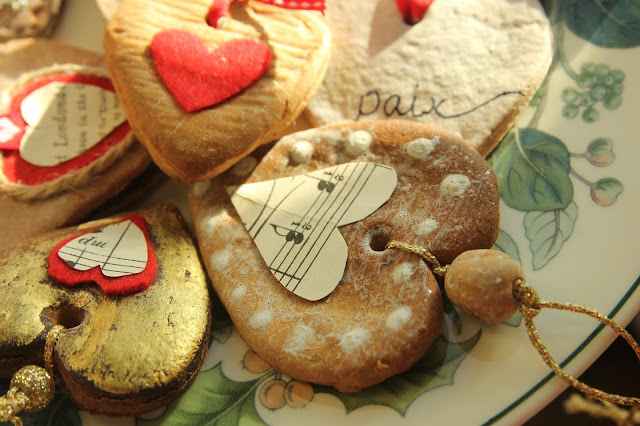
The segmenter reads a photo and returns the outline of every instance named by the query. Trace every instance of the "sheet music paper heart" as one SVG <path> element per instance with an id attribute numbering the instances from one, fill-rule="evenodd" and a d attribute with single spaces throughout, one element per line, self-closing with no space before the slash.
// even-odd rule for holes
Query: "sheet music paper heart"
<path id="1" fill-rule="evenodd" d="M 118 98 L 115 92 L 88 84 L 52 82 L 30 93 L 22 102 L 20 108 L 22 117 L 28 126 L 20 146 L 20 154 L 23 159 L 34 165 L 46 167 L 55 166 L 78 156 L 97 144 L 106 136 L 127 120 Z"/>
<path id="2" fill-rule="evenodd" d="M 318 300 L 330 294 L 341 280 L 348 255 L 347 246 L 337 227 L 362 220 L 375 211 L 389 199 L 397 184 L 396 170 L 388 166 L 374 163 L 351 162 L 301 175 L 227 188 L 234 206 L 272 273 L 285 288 L 299 296 L 312 301 Z"/>
<path id="3" fill-rule="evenodd" d="M 107 293 L 121 294 L 146 289 L 151 283 L 155 277 L 156 269 L 156 263 L 144 221 L 140 216 L 133 216 L 128 219 L 64 241 L 53 250 L 50 260 L 49 273 L 64 284 L 73 285 L 94 280 Z"/>

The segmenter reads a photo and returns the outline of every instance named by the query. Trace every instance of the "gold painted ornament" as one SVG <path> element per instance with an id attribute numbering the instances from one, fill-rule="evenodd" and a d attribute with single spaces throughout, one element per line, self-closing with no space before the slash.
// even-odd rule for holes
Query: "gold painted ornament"
<path id="1" fill-rule="evenodd" d="M 77 405 L 92 413 L 116 416 L 135 416 L 166 405 L 182 393 L 195 378 L 208 348 L 210 321 L 209 289 L 191 236 L 177 209 L 170 206 L 159 206 L 135 212 L 144 220 L 148 234 L 144 234 L 157 262 L 157 272 L 147 290 L 134 290 L 126 294 L 109 295 L 93 282 L 79 283 L 70 288 L 48 274 L 47 270 L 54 248 L 66 240 L 81 235 L 92 243 L 101 244 L 94 232 L 113 224 L 126 223 L 127 215 L 87 223 L 76 227 L 59 230 L 18 244 L 10 251 L 0 252 L 0 311 L 9 313 L 0 318 L 0 376 L 9 377 L 25 365 L 44 365 Z M 101 273 L 97 266 L 88 271 L 74 271 L 79 274 L 91 272 Z M 129 279 L 135 275 L 111 278 L 115 280 Z M 121 246 L 118 253 L 127 253 Z"/>

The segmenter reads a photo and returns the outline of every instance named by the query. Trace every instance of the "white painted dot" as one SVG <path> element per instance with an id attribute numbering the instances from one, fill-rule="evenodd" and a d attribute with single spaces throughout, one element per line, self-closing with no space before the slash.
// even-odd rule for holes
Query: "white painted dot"
<path id="1" fill-rule="evenodd" d="M 404 284 L 410 279 L 414 272 L 414 268 L 412 264 L 408 262 L 403 262 L 395 267 L 392 273 L 392 280 L 394 284 Z"/>
<path id="2" fill-rule="evenodd" d="M 470 185 L 470 180 L 467 176 L 459 174 L 450 174 L 444 178 L 440 185 L 440 195 L 445 197 L 450 196 L 460 196 L 467 190 Z"/>
<path id="3" fill-rule="evenodd" d="M 314 329 L 308 326 L 301 324 L 297 324 L 294 328 L 288 338 L 283 347 L 284 352 L 295 356 L 300 352 L 306 349 L 309 341 L 315 339 L 316 333 Z"/>
<path id="4" fill-rule="evenodd" d="M 216 228 L 217 222 L 216 218 L 212 216 L 205 215 L 201 220 L 200 223 L 199 232 L 200 232 L 205 236 L 211 236 Z"/>
<path id="5" fill-rule="evenodd" d="M 239 285 L 234 288 L 234 289 L 231 295 L 231 299 L 232 301 L 236 301 L 240 299 L 245 295 L 247 290 L 245 286 L 243 285 Z"/>
<path id="6" fill-rule="evenodd" d="M 212 183 L 209 180 L 196 183 L 192 186 L 192 192 L 196 197 L 200 197 L 203 194 L 210 188 L 211 184 Z"/>
<path id="7" fill-rule="evenodd" d="M 404 306 L 396 309 L 387 316 L 386 323 L 386 327 L 393 331 L 398 331 L 409 321 L 412 316 L 412 310 L 409 306 Z"/>
<path id="8" fill-rule="evenodd" d="M 429 218 L 421 222 L 414 227 L 414 231 L 421 236 L 425 236 L 437 229 L 438 225 L 437 221 L 433 218 Z"/>
<path id="9" fill-rule="evenodd" d="M 360 348 L 365 344 L 371 339 L 371 333 L 367 329 L 361 328 L 356 328 L 346 333 L 340 340 L 339 345 L 344 352 L 350 354 Z"/>
<path id="10" fill-rule="evenodd" d="M 352 156 L 357 156 L 367 151 L 372 141 L 372 135 L 368 132 L 363 130 L 359 130 L 353 132 L 349 134 L 345 143 L 345 149 L 348 154 Z"/>
<path id="11" fill-rule="evenodd" d="M 249 325 L 253 328 L 260 329 L 267 327 L 273 320 L 274 315 L 272 310 L 268 309 L 266 310 L 258 311 L 251 317 L 249 321 Z"/>
<path id="12" fill-rule="evenodd" d="M 413 158 L 423 160 L 425 159 L 433 152 L 440 140 L 439 136 L 436 136 L 432 139 L 424 138 L 419 138 L 411 142 L 407 146 L 407 151 L 409 155 Z"/>
<path id="13" fill-rule="evenodd" d="M 290 154 L 291 161 L 296 164 L 304 164 L 308 163 L 311 159 L 314 151 L 314 146 L 308 141 L 303 140 L 296 143 L 291 147 Z"/>
<path id="14" fill-rule="evenodd" d="M 229 262 L 231 257 L 231 253 L 227 250 L 223 250 L 215 252 L 211 255 L 210 264 L 211 268 L 215 270 L 220 271 L 224 270 L 227 266 Z"/>
<path id="15" fill-rule="evenodd" d="M 251 156 L 247 156 L 234 165 L 230 171 L 233 175 L 240 176 L 245 176 L 251 173 L 251 172 L 255 167 L 257 163 L 257 159 Z"/>

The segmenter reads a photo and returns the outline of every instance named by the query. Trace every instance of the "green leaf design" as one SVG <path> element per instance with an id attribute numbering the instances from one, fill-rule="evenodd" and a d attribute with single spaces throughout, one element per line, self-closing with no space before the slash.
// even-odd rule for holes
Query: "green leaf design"
<path id="1" fill-rule="evenodd" d="M 560 3 L 561 13 L 565 20 L 568 28 L 577 35 L 600 47 L 613 48 L 627 48 L 640 45 L 640 1 L 636 0 L 555 0 Z"/>
<path id="2" fill-rule="evenodd" d="M 578 215 L 577 205 L 572 201 L 565 209 L 545 212 L 539 211 L 532 211 L 527 213 L 524 218 L 525 233 L 530 242 L 530 248 L 533 255 L 532 265 L 535 271 L 545 266 L 551 259 L 557 255 L 565 241 L 569 238 L 573 231 L 575 222 Z"/>
<path id="3" fill-rule="evenodd" d="M 54 400 L 46 407 L 42 410 L 37 412 L 24 412 L 19 415 L 25 426 L 39 426 L 43 425 L 54 426 L 81 426 L 82 422 L 78 413 L 78 409 L 63 391 L 57 390 Z M 0 395 L 5 395 L 9 389 L 10 379 L 0 379 Z M 0 422 L 0 425 L 10 425 L 11 423 Z"/>
<path id="4" fill-rule="evenodd" d="M 492 248 L 492 249 L 501 251 L 509 256 L 513 260 L 519 263 L 521 263 L 518 246 L 508 233 L 501 229 L 500 228 L 498 237 Z"/>
<path id="5" fill-rule="evenodd" d="M 477 343 L 481 335 L 481 329 L 472 338 L 460 343 L 452 343 L 440 335 L 435 341 L 425 356 L 415 363 L 409 370 L 394 376 L 379 384 L 354 394 L 342 393 L 331 387 L 315 386 L 316 393 L 329 393 L 339 398 L 344 404 L 348 413 L 366 405 L 383 405 L 396 410 L 399 414 L 404 415 L 407 409 L 416 398 L 422 394 L 438 387 L 453 384 L 454 374 L 460 364 L 469 352 Z"/>
<path id="6" fill-rule="evenodd" d="M 497 177 L 501 196 L 507 205 L 521 211 L 552 211 L 565 208 L 573 200 L 573 185 L 569 177 L 570 165 L 569 153 L 563 142 L 557 138 L 538 129 L 513 129 L 490 158 Z"/>
<path id="7" fill-rule="evenodd" d="M 156 419 L 148 420 L 138 418 L 136 424 L 141 425 L 156 425 L 165 424 L 190 426 L 197 424 L 217 425 L 221 426 L 232 425 L 251 425 L 264 424 L 257 411 L 254 403 L 256 390 L 261 382 L 261 378 L 252 381 L 238 382 L 229 379 L 223 374 L 220 363 L 212 369 L 200 373 L 187 392 L 175 402 L 171 404 L 164 415 Z"/>

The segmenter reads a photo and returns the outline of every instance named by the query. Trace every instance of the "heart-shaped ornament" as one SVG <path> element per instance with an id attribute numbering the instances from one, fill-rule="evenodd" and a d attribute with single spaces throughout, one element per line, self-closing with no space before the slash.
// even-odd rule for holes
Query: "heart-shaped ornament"
<path id="1" fill-rule="evenodd" d="M 149 239 L 144 219 L 138 215 L 93 231 L 73 237 L 62 242 L 54 249 L 50 257 L 49 274 L 60 282 L 67 285 L 76 285 L 81 283 L 96 282 L 107 294 L 124 294 L 148 288 L 154 280 L 157 271 L 154 251 Z"/>
<path id="2" fill-rule="evenodd" d="M 442 299 L 436 279 L 418 254 L 384 248 L 391 239 L 427 248 L 443 263 L 449 263 L 460 253 L 473 248 L 491 247 L 499 232 L 498 190 L 495 175 L 482 157 L 450 133 L 434 127 L 408 121 L 390 120 L 374 122 L 345 124 L 293 133 L 279 140 L 253 170 L 241 164 L 210 182 L 195 184 L 190 192 L 190 205 L 199 245 L 215 290 L 245 342 L 279 372 L 299 380 L 333 386 L 345 392 L 354 392 L 409 368 L 426 351 L 439 332 L 442 318 Z M 283 285 L 306 287 L 305 278 L 314 271 L 315 277 L 331 282 L 337 275 L 339 282 L 330 295 L 312 302 L 289 292 Z M 343 253 L 337 243 L 345 244 L 346 264 L 340 260 Z M 243 192 L 242 188 L 261 188 L 259 192 Z M 240 185 L 238 190 L 227 196 L 229 187 Z"/>
<path id="3" fill-rule="evenodd" d="M 167 174 L 177 180 L 190 183 L 207 180 L 229 168 L 259 146 L 268 143 L 281 136 L 302 111 L 321 83 L 329 61 L 330 35 L 320 11 L 289 9 L 256 1 L 238 2 L 231 5 L 228 17 L 220 21 L 217 29 L 210 26 L 205 19 L 213 4 L 212 0 L 129 0 L 124 2 L 107 25 L 104 44 L 107 61 L 119 95 L 135 134 L 148 149 L 156 164 Z"/>
<path id="4" fill-rule="evenodd" d="M 110 133 L 123 123 L 126 119 L 118 97 L 114 92 L 95 85 L 59 82 L 51 82 L 29 94 L 22 102 L 20 106 L 21 115 L 28 126 L 20 146 L 20 154 L 23 159 L 36 166 L 52 167 L 81 155 L 100 142 Z"/>
<path id="5" fill-rule="evenodd" d="M 200 38 L 190 33 L 178 30 L 167 30 L 156 34 L 151 44 L 151 50 L 158 73 L 170 91 L 182 107 L 191 112 L 217 104 L 238 93 L 247 87 L 266 72 L 270 65 L 271 55 L 269 49 L 264 43 L 249 39 L 240 39 L 227 42 L 210 52 Z"/>
<path id="6" fill-rule="evenodd" d="M 25 131 L 25 127 L 20 117 L 20 113 L 16 111 L 0 117 L 0 149 L 13 150 L 18 150 Z"/>
<path id="7" fill-rule="evenodd" d="M 389 199 L 397 184 L 397 177 L 394 168 L 379 164 L 354 162 L 328 168 L 293 177 L 248 184 L 228 189 L 233 204 L 269 268 L 279 282 L 288 290 L 299 296 L 312 301 L 322 299 L 331 293 L 341 280 L 348 257 L 348 248 L 337 227 L 364 219 Z"/>
<path id="8" fill-rule="evenodd" d="M 351 0 L 328 2 L 327 17 L 333 36 L 331 62 L 322 85 L 308 106 L 309 118 L 314 126 L 349 121 L 369 121 L 385 119 L 402 119 L 432 124 L 453 132 L 486 157 L 507 132 L 520 112 L 526 107 L 545 77 L 553 56 L 551 25 L 539 1 L 486 0 L 482 1 L 455 0 L 431 1 L 425 0 L 400 0 L 392 1 Z"/>

